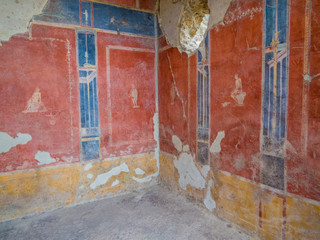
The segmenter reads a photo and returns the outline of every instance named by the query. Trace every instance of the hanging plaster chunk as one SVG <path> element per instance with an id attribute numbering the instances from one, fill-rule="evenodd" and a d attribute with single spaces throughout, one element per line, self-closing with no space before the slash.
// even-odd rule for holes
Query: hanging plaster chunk
<path id="1" fill-rule="evenodd" d="M 208 29 L 208 25 L 210 16 L 210 10 L 207 3 L 207 0 L 196 0 L 194 1 L 190 0 L 186 2 L 186 3 L 182 12 L 179 25 L 180 25 L 179 40 L 179 50 L 188 54 L 189 56 L 196 52 L 204 39 L 206 33 Z"/>
<path id="2" fill-rule="evenodd" d="M 23 145 L 28 143 L 33 138 L 28 134 L 18 133 L 16 138 L 11 137 L 10 135 L 4 132 L 0 132 L 0 153 L 8 152 L 10 149 L 18 145 Z"/>
<path id="3" fill-rule="evenodd" d="M 232 0 L 161 0 L 159 6 L 159 22 L 161 29 L 165 36 L 168 44 L 179 49 L 180 52 L 185 52 L 190 56 L 196 53 L 204 39 L 206 34 L 212 27 L 223 23 L 225 15 Z"/>

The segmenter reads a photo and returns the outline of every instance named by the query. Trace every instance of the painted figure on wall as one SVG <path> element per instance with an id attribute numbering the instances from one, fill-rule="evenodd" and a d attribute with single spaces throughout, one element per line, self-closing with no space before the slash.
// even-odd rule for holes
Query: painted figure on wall
<path id="1" fill-rule="evenodd" d="M 130 94 L 131 99 L 133 108 L 139 108 L 139 105 L 137 104 L 138 98 L 138 90 L 137 90 L 135 85 L 133 84 L 132 83 L 132 88 Z"/>
<path id="2" fill-rule="evenodd" d="M 232 91 L 231 96 L 237 103 L 237 104 L 241 106 L 241 104 L 242 106 L 246 95 L 246 92 L 243 92 L 242 89 L 242 84 L 241 77 L 240 79 L 236 73 L 235 78 L 235 89 Z"/>
<path id="3" fill-rule="evenodd" d="M 36 88 L 36 89 L 33 94 L 31 98 L 28 100 L 26 108 L 23 112 L 24 113 L 31 113 L 42 112 L 46 112 L 47 110 L 43 103 L 42 104 L 41 97 L 41 93 L 39 88 Z"/>

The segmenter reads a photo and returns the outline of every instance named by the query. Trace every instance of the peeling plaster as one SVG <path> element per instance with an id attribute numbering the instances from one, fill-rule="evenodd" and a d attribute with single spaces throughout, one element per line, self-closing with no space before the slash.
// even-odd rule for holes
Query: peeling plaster
<path id="1" fill-rule="evenodd" d="M 155 113 L 153 117 L 154 136 L 154 140 L 155 140 L 157 144 L 155 150 L 155 157 L 157 161 L 157 173 L 156 171 L 155 176 L 158 176 L 160 171 L 160 147 L 159 130 L 159 114 L 157 113 Z"/>
<path id="2" fill-rule="evenodd" d="M 206 196 L 204 200 L 204 203 L 206 207 L 209 211 L 211 211 L 216 208 L 216 203 L 212 198 L 210 188 L 211 190 L 212 184 L 212 180 L 210 180 L 208 184 L 207 192 Z"/>
<path id="3" fill-rule="evenodd" d="M 24 145 L 28 143 L 32 139 L 31 135 L 28 134 L 18 133 L 16 138 L 13 138 L 8 134 L 4 132 L 0 132 L 0 153 L 8 152 L 12 147 L 14 147 L 18 145 Z"/>
<path id="4" fill-rule="evenodd" d="M 187 185 L 190 185 L 196 188 L 201 189 L 205 188 L 206 181 L 205 180 L 196 166 L 194 162 L 194 160 L 191 154 L 183 152 L 179 155 L 178 159 L 176 158 L 175 157 L 174 164 L 174 165 L 177 169 L 179 173 L 179 184 L 182 189 L 186 190 Z"/>
<path id="5" fill-rule="evenodd" d="M 129 172 L 129 169 L 127 164 L 126 163 L 122 163 L 120 166 L 116 167 L 115 167 L 109 171 L 105 173 L 98 175 L 94 182 L 91 185 L 90 183 L 90 188 L 92 189 L 96 189 L 98 186 L 103 185 L 108 182 L 108 181 L 112 176 L 116 176 L 120 174 L 122 172 Z"/>
<path id="6" fill-rule="evenodd" d="M 111 186 L 113 187 L 119 184 L 120 183 L 119 180 L 116 179 L 112 184 Z"/>
<path id="7" fill-rule="evenodd" d="M 38 165 L 41 165 L 48 164 L 56 162 L 56 159 L 52 158 L 50 155 L 50 153 L 43 151 L 39 151 L 35 154 L 35 158 L 38 162 Z"/>
<path id="8" fill-rule="evenodd" d="M 136 182 L 143 183 L 148 182 L 152 180 L 152 177 L 157 176 L 157 173 L 150 175 L 144 178 L 138 178 L 133 176 L 132 179 L 136 181 Z"/>
<path id="9" fill-rule="evenodd" d="M 92 167 L 92 163 L 87 163 L 89 164 L 85 165 L 84 170 L 87 171 L 91 169 Z"/>
<path id="10" fill-rule="evenodd" d="M 189 152 L 190 150 L 189 145 L 184 145 L 183 148 L 184 153 L 185 152 Z"/>
<path id="11" fill-rule="evenodd" d="M 208 174 L 208 173 L 210 170 L 210 166 L 208 165 L 206 165 L 202 167 L 201 171 L 202 175 L 206 178 Z"/>
<path id="12" fill-rule="evenodd" d="M 223 131 L 219 131 L 217 136 L 213 143 L 212 144 L 210 148 L 210 152 L 213 153 L 220 153 L 221 149 L 221 142 L 222 140 L 225 136 L 225 132 Z"/>
<path id="13" fill-rule="evenodd" d="M 186 190 L 187 185 L 190 185 L 196 188 L 201 189 L 205 188 L 206 181 L 196 166 L 194 162 L 194 158 L 190 153 L 186 152 L 183 152 L 179 154 L 178 158 L 175 157 L 174 161 L 174 165 L 178 171 L 179 175 L 179 184 L 182 189 Z M 176 148 L 180 153 L 182 149 L 182 144 L 180 139 L 176 136 L 174 135 L 172 138 L 173 143 Z M 179 141 L 181 143 L 181 147 L 179 143 Z M 173 142 L 176 141 L 176 144 Z M 180 151 L 178 150 L 181 149 Z"/>
<path id="14" fill-rule="evenodd" d="M 7 41 L 14 35 L 18 33 L 24 33 L 28 31 L 29 24 L 35 14 L 36 15 L 41 14 L 42 10 L 46 4 L 47 0 L 0 0 L 0 6 L 1 4 L 0 13 L 0 41 L 6 41 Z M 2 43 L 0 42 L 0 47 Z"/>
<path id="15" fill-rule="evenodd" d="M 88 179 L 92 179 L 93 177 L 93 175 L 92 174 L 88 174 L 87 177 Z"/>
<path id="16" fill-rule="evenodd" d="M 145 173 L 145 171 L 141 170 L 143 169 L 137 168 L 136 167 L 135 172 L 137 175 L 144 175 Z"/>
<path id="17" fill-rule="evenodd" d="M 180 139 L 175 135 L 173 135 L 172 138 L 172 142 L 174 146 L 179 153 L 182 152 L 182 143 Z"/>

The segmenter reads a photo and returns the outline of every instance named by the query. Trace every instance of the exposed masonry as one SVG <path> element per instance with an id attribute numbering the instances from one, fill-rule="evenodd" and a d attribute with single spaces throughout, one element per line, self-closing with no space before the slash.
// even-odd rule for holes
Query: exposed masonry
<path id="1" fill-rule="evenodd" d="M 194 54 L 201 46 L 206 34 L 212 27 L 223 23 L 226 12 L 232 0 L 174 0 L 176 1 L 168 0 L 161 0 L 159 6 L 159 21 L 162 31 L 166 37 L 168 44 L 179 49 L 180 52 L 185 52 L 190 56 Z"/>
<path id="2" fill-rule="evenodd" d="M 0 26 L 0 47 L 1 45 L 1 41 L 7 41 L 14 35 L 18 33 L 24 33 L 28 31 L 29 24 L 33 16 L 40 14 L 45 5 L 48 0 L 25 0 L 17 1 L 2 0 L 1 3 Z"/>
<path id="3" fill-rule="evenodd" d="M 32 139 L 31 135 L 28 134 L 18 133 L 16 138 L 11 137 L 10 135 L 4 132 L 0 132 L 0 153 L 2 153 L 10 151 L 10 149 L 18 145 L 23 145 L 28 143 Z"/>

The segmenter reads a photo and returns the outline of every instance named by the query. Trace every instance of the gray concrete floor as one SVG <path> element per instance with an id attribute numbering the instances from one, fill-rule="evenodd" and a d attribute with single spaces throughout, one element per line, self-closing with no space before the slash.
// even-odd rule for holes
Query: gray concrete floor
<path id="1" fill-rule="evenodd" d="M 239 240 L 251 238 L 242 232 L 233 225 L 217 218 L 203 208 L 181 196 L 175 194 L 160 186 L 154 186 L 124 195 L 92 202 L 71 207 L 64 208 L 32 216 L 0 223 L 0 239 L 12 239 L 16 240 L 21 239 L 54 239 L 58 240 L 87 239 L 122 239 L 155 239 L 168 240 L 189 239 L 193 240 L 210 239 L 234 239 Z"/>

